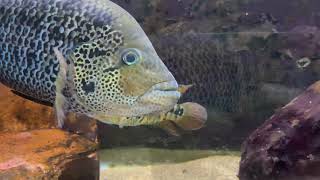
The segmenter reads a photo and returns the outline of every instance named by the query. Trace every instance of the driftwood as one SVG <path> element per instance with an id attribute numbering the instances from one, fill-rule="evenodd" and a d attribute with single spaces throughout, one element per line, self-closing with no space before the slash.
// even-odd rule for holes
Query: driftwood
<path id="1" fill-rule="evenodd" d="M 68 179 L 99 179 L 99 163 L 97 159 L 96 148 L 96 144 L 83 137 L 55 129 L 49 129 L 45 130 L 39 130 L 17 133 L 0 133 L 0 179 Z"/>
<path id="2" fill-rule="evenodd" d="M 314 84 L 284 107 L 278 111 L 260 127 L 249 136 L 243 145 L 243 151 L 239 174 L 240 180 L 273 180 L 277 179 L 282 180 L 307 180 L 320 179 L 320 81 Z"/>

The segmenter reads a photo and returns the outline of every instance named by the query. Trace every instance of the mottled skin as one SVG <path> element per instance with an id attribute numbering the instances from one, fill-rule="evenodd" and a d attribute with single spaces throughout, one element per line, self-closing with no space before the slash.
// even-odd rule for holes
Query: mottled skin
<path id="1" fill-rule="evenodd" d="M 184 84 L 191 84 L 193 85 L 188 92 L 179 100 L 182 102 L 195 102 L 204 106 L 208 109 L 220 112 L 237 113 L 244 111 L 256 102 L 256 97 L 259 93 L 261 80 L 261 76 L 263 72 L 259 71 L 259 66 L 263 66 L 263 62 L 256 58 L 254 54 L 248 51 L 242 51 L 236 52 L 228 51 L 226 44 L 221 35 L 217 35 L 190 33 L 181 34 L 179 33 L 173 33 L 171 34 L 155 35 L 150 37 L 153 44 L 162 60 L 173 74 L 179 83 Z"/>
<path id="2" fill-rule="evenodd" d="M 139 25 L 127 12 L 108 0 L 1 0 L 0 5 L 0 81 L 16 91 L 43 101 L 54 103 L 56 99 L 56 93 L 61 90 L 64 101 L 60 104 L 64 110 L 82 113 L 106 122 L 109 116 L 138 116 L 146 114 L 167 111 L 175 105 L 181 95 L 177 90 L 178 86 L 173 76 L 159 58 L 151 43 Z M 137 51 L 134 63 L 123 62 L 123 57 L 127 51 Z M 61 89 L 57 89 L 57 79 L 59 72 L 66 72 L 61 85 Z M 67 66 L 63 67 L 57 58 L 58 54 L 54 50 L 60 52 Z"/>

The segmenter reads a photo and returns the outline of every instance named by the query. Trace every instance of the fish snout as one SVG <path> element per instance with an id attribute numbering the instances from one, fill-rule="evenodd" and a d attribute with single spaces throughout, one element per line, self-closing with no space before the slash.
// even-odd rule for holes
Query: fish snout
<path id="1" fill-rule="evenodd" d="M 138 102 L 154 112 L 164 112 L 169 110 L 174 107 L 180 98 L 181 94 L 179 91 L 179 86 L 173 75 L 162 61 L 157 55 L 155 51 L 151 51 L 144 56 L 149 57 L 149 60 L 143 61 L 142 64 L 145 70 L 140 82 L 145 81 L 147 85 L 144 87 L 149 87 L 143 92 L 145 93 L 138 98 Z"/>

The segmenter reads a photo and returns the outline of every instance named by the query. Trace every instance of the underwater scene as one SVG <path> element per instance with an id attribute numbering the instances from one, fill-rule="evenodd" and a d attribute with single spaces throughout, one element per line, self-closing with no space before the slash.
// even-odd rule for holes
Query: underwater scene
<path id="1" fill-rule="evenodd" d="M 36 180 L 40 179 L 51 180 L 247 180 L 320 180 L 320 1 L 316 0 L 21 0 L 0 0 L 0 180 Z"/>

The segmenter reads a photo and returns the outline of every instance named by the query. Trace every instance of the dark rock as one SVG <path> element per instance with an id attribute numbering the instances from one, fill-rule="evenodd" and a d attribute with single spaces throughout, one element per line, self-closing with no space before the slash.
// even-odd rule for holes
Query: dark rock
<path id="1" fill-rule="evenodd" d="M 277 180 L 275 179 L 283 180 L 296 179 L 303 180 L 320 179 L 320 150 L 320 108 L 320 81 L 313 85 L 300 95 L 278 111 L 260 127 L 249 136 L 243 145 L 243 151 L 239 174 L 240 180 Z"/>
<path id="2" fill-rule="evenodd" d="M 299 58 L 308 57 L 312 58 L 316 58 L 315 60 L 319 59 L 319 55 L 318 53 L 320 49 L 320 43 L 319 45 L 320 37 L 320 29 L 315 26 L 311 26 L 302 25 L 294 27 L 292 30 L 290 30 L 286 36 L 287 38 L 286 47 L 284 48 L 290 49 L 294 57 Z"/>
<path id="3" fill-rule="evenodd" d="M 320 1 L 316 0 L 307 0 L 309 1 L 301 0 L 280 0 L 282 1 L 276 0 L 267 0 L 269 1 L 261 0 L 254 0 L 239 8 L 244 12 L 251 14 L 262 13 L 266 12 L 272 16 L 272 19 L 276 19 L 278 23 L 277 24 L 277 29 L 285 32 L 291 29 L 296 26 L 303 25 L 316 26 L 320 27 L 319 9 Z"/>

